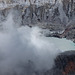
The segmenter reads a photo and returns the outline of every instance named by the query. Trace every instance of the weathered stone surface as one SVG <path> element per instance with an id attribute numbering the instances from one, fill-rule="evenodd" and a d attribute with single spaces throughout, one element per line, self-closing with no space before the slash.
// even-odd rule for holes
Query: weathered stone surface
<path id="1" fill-rule="evenodd" d="M 75 24 L 75 20 L 73 24 L 72 25 L 72 20 L 75 19 L 75 1 L 73 0 L 62 0 L 58 1 L 60 0 L 55 0 L 55 3 L 51 4 L 52 3 L 44 3 L 44 4 L 40 6 L 35 4 L 30 4 L 29 6 L 23 5 L 25 4 L 16 5 L 13 7 L 14 6 L 10 7 L 9 5 L 9 8 L 6 8 L 2 10 L 0 10 L 0 22 L 4 22 L 2 21 L 6 20 L 7 16 L 11 10 L 13 14 L 13 19 L 17 27 L 18 26 L 26 25 L 31 26 L 38 26 L 45 29 L 49 29 L 50 31 L 55 32 L 55 33 L 47 35 L 47 36 L 62 37 L 60 38 L 64 37 L 68 39 L 72 39 L 70 40 L 75 41 L 75 26 L 74 28 Z M 61 36 L 59 36 L 63 34 L 59 34 L 63 32 L 64 32 L 68 25 L 74 26 L 71 28 L 73 29 L 71 29 L 64 34 L 66 35 Z"/>
<path id="2" fill-rule="evenodd" d="M 45 73 L 45 75 L 75 75 L 75 51 L 66 51 L 68 52 L 64 52 L 58 55 L 55 60 L 55 64 L 53 68 Z"/>

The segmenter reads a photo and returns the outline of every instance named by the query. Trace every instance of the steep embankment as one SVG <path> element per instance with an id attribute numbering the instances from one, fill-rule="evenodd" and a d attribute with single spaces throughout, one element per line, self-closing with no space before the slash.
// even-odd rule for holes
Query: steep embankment
<path id="1" fill-rule="evenodd" d="M 47 36 L 54 36 L 65 37 L 74 41 L 75 41 L 75 33 L 74 35 L 75 31 L 75 0 L 41 0 L 43 1 L 39 0 L 1 0 L 0 3 L 1 1 L 0 7 L 1 11 L 0 9 L 0 22 L 4 21 L 10 11 L 9 9 L 11 9 L 11 12 L 13 9 L 14 20 L 17 25 L 17 26 L 26 25 L 31 26 L 29 27 L 34 26 L 35 26 L 35 25 L 43 28 L 48 29 L 53 32 L 56 32 L 52 34 L 48 34 Z M 68 25 L 70 28 L 72 25 L 72 28 L 68 29 Z"/>

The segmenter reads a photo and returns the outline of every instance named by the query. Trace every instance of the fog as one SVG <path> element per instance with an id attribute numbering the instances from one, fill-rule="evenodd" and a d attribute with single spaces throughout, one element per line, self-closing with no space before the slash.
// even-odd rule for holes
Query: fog
<path id="1" fill-rule="evenodd" d="M 0 75 L 35 75 L 34 73 L 37 71 L 46 71 L 52 68 L 54 64 L 54 60 L 55 58 L 58 54 L 58 53 L 62 52 L 61 47 L 59 49 L 58 47 L 55 43 L 51 41 L 52 42 L 48 41 L 51 39 L 47 39 L 44 35 L 40 33 L 42 29 L 41 29 L 37 27 L 33 27 L 31 28 L 27 26 L 24 26 L 17 28 L 16 25 L 13 20 L 13 16 L 12 14 L 8 14 L 10 15 L 8 16 L 6 21 L 2 23 L 2 30 L 0 32 Z"/>

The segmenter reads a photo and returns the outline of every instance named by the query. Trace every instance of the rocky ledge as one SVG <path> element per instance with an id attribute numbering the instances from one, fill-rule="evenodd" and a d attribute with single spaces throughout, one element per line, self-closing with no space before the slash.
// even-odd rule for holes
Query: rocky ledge
<path id="1" fill-rule="evenodd" d="M 55 60 L 55 64 L 53 68 L 45 73 L 45 75 L 75 75 L 75 51 L 66 51 L 68 52 L 64 52 L 58 55 Z"/>

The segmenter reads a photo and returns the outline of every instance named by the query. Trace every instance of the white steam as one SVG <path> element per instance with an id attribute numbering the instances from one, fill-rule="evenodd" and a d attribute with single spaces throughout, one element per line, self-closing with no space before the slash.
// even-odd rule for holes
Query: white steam
<path id="1" fill-rule="evenodd" d="M 12 15 L 9 15 L 6 22 L 3 23 L 3 31 L 0 32 L 0 75 L 14 75 L 15 72 L 18 75 L 33 75 L 34 72 L 38 70 L 47 70 L 51 68 L 54 64 L 54 59 L 60 51 L 58 47 L 51 41 L 48 41 L 51 39 L 48 39 L 42 35 L 41 36 L 40 30 L 41 32 L 41 29 L 37 27 L 30 28 L 26 26 L 24 28 L 23 26 L 19 28 L 16 28 L 15 26 L 15 22 L 14 24 Z"/>
<path id="2" fill-rule="evenodd" d="M 58 52 L 58 51 L 53 44 L 43 39 L 41 34 L 39 33 L 40 31 L 41 30 L 37 27 L 30 28 L 26 26 L 24 27 L 16 28 L 15 26 L 15 22 L 14 24 L 12 15 L 9 15 L 6 22 L 3 23 L 3 30 L 4 31 L 0 32 L 0 68 L 1 74 L 6 74 L 8 72 L 12 72 L 13 70 L 17 72 L 17 73 L 19 72 L 23 72 L 20 70 L 22 67 L 21 68 L 18 66 L 23 65 L 25 65 L 28 61 L 32 61 L 33 62 L 35 66 L 35 70 L 51 69 L 49 68 L 51 68 L 53 64 L 53 60 L 57 54 Z"/>

